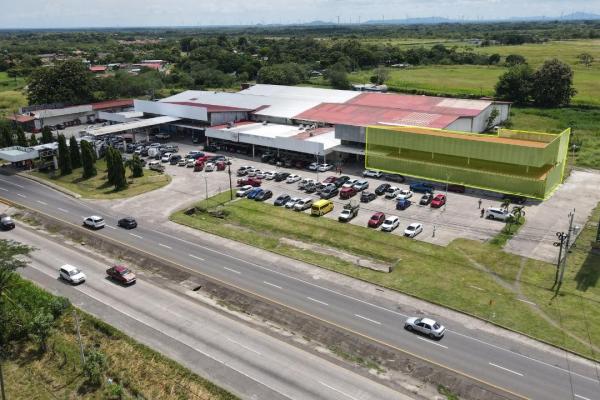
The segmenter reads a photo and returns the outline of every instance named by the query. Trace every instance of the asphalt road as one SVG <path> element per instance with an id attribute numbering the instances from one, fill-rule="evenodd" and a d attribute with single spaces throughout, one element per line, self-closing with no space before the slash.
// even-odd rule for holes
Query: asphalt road
<path id="1" fill-rule="evenodd" d="M 80 225 L 83 217 L 93 214 L 103 215 L 109 225 L 96 233 L 117 240 L 156 256 L 170 260 L 191 269 L 353 331 L 396 348 L 409 352 L 525 397 L 534 399 L 581 400 L 600 399 L 599 366 L 584 362 L 571 355 L 543 351 L 538 348 L 487 333 L 474 331 L 451 321 L 442 321 L 450 329 L 442 341 L 432 341 L 403 330 L 403 320 L 408 316 L 398 311 L 398 304 L 337 286 L 332 282 L 306 280 L 280 268 L 268 260 L 248 260 L 245 254 L 229 246 L 219 247 L 210 242 L 195 237 L 189 241 L 179 237 L 177 231 L 157 230 L 143 225 L 131 232 L 116 227 L 117 216 L 84 201 L 74 199 L 19 176 L 0 176 L 0 197 L 31 207 L 63 220 Z"/>
<path id="2" fill-rule="evenodd" d="M 72 248 L 46 239 L 39 234 L 25 229 L 18 229 L 9 233 L 0 232 L 0 239 L 9 236 L 38 249 L 31 253 L 31 266 L 19 271 L 24 276 L 53 292 L 67 297 L 78 307 L 99 317 L 141 342 L 178 361 L 194 371 L 243 398 L 251 400 L 266 399 L 273 400 L 296 399 L 348 400 L 353 398 L 364 400 L 408 400 L 412 398 L 272 337 L 202 306 L 188 296 L 162 288 L 141 276 L 135 285 L 126 287 L 109 280 L 105 275 L 106 262 Z M 76 287 L 58 279 L 57 266 L 68 264 L 85 266 L 87 282 Z"/>

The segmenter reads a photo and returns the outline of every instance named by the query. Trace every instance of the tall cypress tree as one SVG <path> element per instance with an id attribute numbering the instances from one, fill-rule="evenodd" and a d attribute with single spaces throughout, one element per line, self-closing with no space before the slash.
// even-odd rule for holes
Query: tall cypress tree
<path id="1" fill-rule="evenodd" d="M 69 148 L 71 160 L 72 167 L 73 169 L 81 167 L 81 156 L 79 147 L 76 138 L 73 136 L 71 136 L 69 144 Z"/>
<path id="2" fill-rule="evenodd" d="M 24 132 L 22 128 L 18 127 L 16 129 L 16 142 L 18 146 L 26 147 L 28 146 L 28 142 Z"/>
<path id="3" fill-rule="evenodd" d="M 115 190 L 117 191 L 125 189 L 127 187 L 127 183 L 125 175 L 125 168 L 121 153 L 117 150 L 113 150 L 113 160 L 114 180 Z"/>
<path id="4" fill-rule="evenodd" d="M 81 141 L 81 159 L 83 167 L 83 171 L 82 176 L 85 179 L 95 176 L 97 172 L 95 165 L 95 155 L 94 150 L 91 145 L 88 141 Z"/>
<path id="5" fill-rule="evenodd" d="M 9 147 L 14 145 L 14 140 L 11 128 L 7 124 L 5 125 L 0 126 L 0 148 Z"/>
<path id="6" fill-rule="evenodd" d="M 114 148 L 111 146 L 109 146 L 105 154 L 105 158 L 107 170 L 107 182 L 109 185 L 113 185 L 115 181 L 114 157 Z"/>
<path id="7" fill-rule="evenodd" d="M 33 147 L 39 144 L 37 139 L 34 133 L 32 133 L 29 140 L 29 146 Z"/>
<path id="8" fill-rule="evenodd" d="M 42 129 L 42 133 L 41 142 L 42 144 L 46 144 L 51 143 L 55 141 L 51 130 L 48 126 L 44 126 Z"/>
<path id="9" fill-rule="evenodd" d="M 66 143 L 66 139 L 64 135 L 60 134 L 58 137 L 58 165 L 62 176 L 72 173 L 72 169 L 71 160 L 69 150 Z"/>
<path id="10" fill-rule="evenodd" d="M 142 163 L 140 157 L 136 154 L 134 154 L 132 159 L 129 165 L 132 173 L 133 178 L 141 177 L 144 175 Z"/>

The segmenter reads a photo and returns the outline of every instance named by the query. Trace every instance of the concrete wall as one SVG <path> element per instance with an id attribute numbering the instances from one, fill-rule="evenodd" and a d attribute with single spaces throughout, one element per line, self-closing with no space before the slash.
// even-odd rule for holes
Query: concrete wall
<path id="1" fill-rule="evenodd" d="M 347 125 L 335 125 L 335 135 L 336 139 L 360 143 L 366 143 L 366 129 L 363 127 L 359 127 Z"/>
<path id="2" fill-rule="evenodd" d="M 248 118 L 248 112 L 213 112 L 209 114 L 210 126 L 221 125 L 225 124 L 228 122 L 235 122 L 249 119 Z"/>
<path id="3" fill-rule="evenodd" d="M 200 107 L 181 105 L 135 99 L 134 102 L 135 111 L 142 112 L 150 114 L 175 117 L 203 121 L 208 121 L 208 115 L 206 107 Z"/>

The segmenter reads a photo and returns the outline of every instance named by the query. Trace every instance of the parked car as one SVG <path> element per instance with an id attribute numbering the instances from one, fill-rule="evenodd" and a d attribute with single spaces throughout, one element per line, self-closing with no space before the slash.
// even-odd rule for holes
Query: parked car
<path id="1" fill-rule="evenodd" d="M 185 167 L 186 166 L 189 159 L 182 158 L 178 161 L 177 165 L 183 167 Z"/>
<path id="2" fill-rule="evenodd" d="M 263 189 L 259 187 L 256 187 L 254 188 L 246 194 L 246 198 L 251 200 L 255 199 L 256 196 L 262 192 L 263 192 Z"/>
<path id="3" fill-rule="evenodd" d="M 252 177 L 256 177 L 258 173 L 259 174 L 263 172 L 259 169 L 257 168 L 251 168 L 247 170 L 247 176 Z"/>
<path id="4" fill-rule="evenodd" d="M 333 183 L 337 181 L 338 179 L 338 177 L 334 176 L 330 176 L 328 177 L 322 182 L 326 184 L 327 183 Z"/>
<path id="5" fill-rule="evenodd" d="M 382 212 L 375 212 L 371 217 L 368 222 L 368 227 L 373 228 L 378 228 L 384 222 L 385 218 L 386 218 L 384 213 Z"/>
<path id="6" fill-rule="evenodd" d="M 274 193 L 270 190 L 263 190 L 262 192 L 256 195 L 254 199 L 257 201 L 264 201 L 271 198 L 273 194 Z"/>
<path id="7" fill-rule="evenodd" d="M 119 219 L 117 225 L 120 227 L 127 229 L 133 229 L 137 227 L 137 223 L 135 219 L 132 217 L 124 217 L 126 218 Z"/>
<path id="8" fill-rule="evenodd" d="M 165 167 L 158 161 L 152 161 L 148 163 L 148 168 L 151 170 L 159 172 L 163 172 L 165 169 Z"/>
<path id="9" fill-rule="evenodd" d="M 283 194 L 279 196 L 278 196 L 274 202 L 274 205 L 277 206 L 284 206 L 291 198 L 291 196 L 287 194 Z"/>
<path id="10" fill-rule="evenodd" d="M 359 208 L 359 204 L 346 203 L 348 204 L 345 204 L 343 209 L 338 217 L 338 221 L 343 222 L 348 222 L 358 215 Z"/>
<path id="11" fill-rule="evenodd" d="M 293 209 L 296 204 L 300 201 L 301 201 L 301 199 L 297 197 L 293 197 L 286 203 L 285 204 L 285 208 Z"/>
<path id="12" fill-rule="evenodd" d="M 243 197 L 247 195 L 253 188 L 253 186 L 249 185 L 245 185 L 241 187 L 240 187 L 236 193 L 236 197 Z"/>
<path id="13" fill-rule="evenodd" d="M 186 167 L 189 168 L 194 168 L 196 161 L 195 159 L 187 159 L 186 163 Z"/>
<path id="14" fill-rule="evenodd" d="M 377 197 L 377 195 L 375 193 L 367 191 L 363 191 L 361 194 L 360 201 L 364 203 L 367 203 L 376 199 Z"/>
<path id="15" fill-rule="evenodd" d="M 340 190 L 336 187 L 328 187 L 320 191 L 319 195 L 321 199 L 329 199 L 338 195 L 339 191 Z"/>
<path id="16" fill-rule="evenodd" d="M 326 214 L 334 209 L 334 205 L 332 201 L 324 199 L 322 199 L 314 202 L 311 208 L 311 215 L 314 216 L 321 216 Z"/>
<path id="17" fill-rule="evenodd" d="M 386 192 L 385 197 L 387 199 L 394 199 L 400 193 L 401 189 L 395 186 L 390 186 Z"/>
<path id="18" fill-rule="evenodd" d="M 248 177 L 244 178 L 240 178 L 237 182 L 238 186 L 250 185 L 256 187 L 261 186 L 262 182 L 261 180 L 254 177 Z"/>
<path id="19" fill-rule="evenodd" d="M 339 193 L 340 199 L 348 199 L 352 197 L 357 194 L 357 191 L 353 188 L 355 187 L 343 187 Z"/>
<path id="20" fill-rule="evenodd" d="M 300 180 L 298 184 L 298 189 L 302 190 L 303 189 L 304 189 L 307 184 L 311 183 L 315 183 L 317 182 L 313 179 L 312 179 L 307 178 Z M 289 180 L 289 177 L 288 178 Z"/>
<path id="21" fill-rule="evenodd" d="M 169 159 L 169 163 L 172 165 L 177 165 L 182 158 L 180 155 L 171 155 L 171 157 Z"/>
<path id="22" fill-rule="evenodd" d="M 275 171 L 269 171 L 264 173 L 264 179 L 269 180 L 273 180 L 275 176 L 278 173 Z"/>
<path id="23" fill-rule="evenodd" d="M 340 187 L 350 179 L 350 177 L 348 176 L 343 175 L 343 176 L 338 177 L 333 183 L 339 188 Z"/>
<path id="24" fill-rule="evenodd" d="M 379 178 L 384 174 L 380 171 L 370 170 L 366 169 L 368 170 L 364 170 L 362 174 L 364 177 L 368 177 Z"/>
<path id="25" fill-rule="evenodd" d="M 344 182 L 341 187 L 343 188 L 347 188 L 351 187 L 358 182 L 358 179 L 349 179 Z"/>
<path id="26" fill-rule="evenodd" d="M 434 187 L 432 184 L 423 182 L 417 182 L 410 185 L 410 190 L 417 193 L 421 193 L 432 192 L 434 191 Z"/>
<path id="27" fill-rule="evenodd" d="M 404 236 L 407 237 L 413 238 L 417 235 L 423 231 L 423 227 L 421 223 L 412 223 L 405 229 L 404 234 Z"/>
<path id="28" fill-rule="evenodd" d="M 265 174 L 267 173 L 260 170 L 258 170 L 255 174 L 254 176 L 259 179 L 265 179 Z M 215 165 L 217 165 L 217 170 L 219 170 L 219 163 L 223 164 L 221 163 L 223 162 L 219 162 Z M 224 170 L 224 167 L 223 168 Z"/>
<path id="29" fill-rule="evenodd" d="M 381 230 L 383 231 L 390 232 L 396 229 L 399 225 L 399 218 L 396 216 L 388 216 L 381 225 Z"/>
<path id="30" fill-rule="evenodd" d="M 0 214 L 0 229 L 4 231 L 10 230 L 15 228 L 15 224 L 13 220 L 9 215 L 5 214 Z"/>
<path id="31" fill-rule="evenodd" d="M 408 199 L 412 197 L 413 196 L 413 192 L 409 190 L 405 189 L 401 189 L 399 193 L 396 197 L 399 199 Z"/>
<path id="32" fill-rule="evenodd" d="M 486 209 L 485 210 L 485 218 L 489 219 L 494 220 L 506 221 L 513 216 L 513 214 L 506 210 L 501 208 L 497 208 L 491 207 Z"/>
<path id="33" fill-rule="evenodd" d="M 165 153 L 164 153 L 161 158 L 161 162 L 165 163 L 169 162 L 172 155 L 172 153 L 167 153 L 169 152 Z"/>
<path id="34" fill-rule="evenodd" d="M 420 205 L 428 205 L 432 202 L 433 198 L 433 193 L 429 192 L 425 193 L 425 195 L 424 193 L 419 202 Z"/>
<path id="35" fill-rule="evenodd" d="M 446 202 L 446 196 L 443 194 L 437 194 L 433 199 L 430 206 L 433 208 L 439 208 L 443 206 Z"/>
<path id="36" fill-rule="evenodd" d="M 310 163 L 307 168 L 312 171 L 317 171 L 317 170 L 319 166 L 319 164 L 314 162 L 312 163 Z"/>
<path id="37" fill-rule="evenodd" d="M 333 165 L 324 163 L 323 164 L 319 164 L 317 170 L 320 172 L 325 172 L 330 170 L 333 169 Z"/>
<path id="38" fill-rule="evenodd" d="M 391 174 L 387 173 L 389 174 L 384 174 L 380 177 L 383 179 L 393 182 L 401 183 L 405 182 L 405 177 L 401 175 L 397 174 Z"/>
<path id="39" fill-rule="evenodd" d="M 313 202 L 312 198 L 304 198 L 296 203 L 293 208 L 297 211 L 303 211 L 312 207 Z"/>
<path id="40" fill-rule="evenodd" d="M 286 179 L 286 183 L 294 183 L 300 181 L 302 178 L 298 175 L 294 174 L 290 174 Z"/>
<path id="41" fill-rule="evenodd" d="M 215 163 L 211 162 L 207 162 L 205 165 L 204 170 L 206 172 L 210 172 L 215 171 L 216 167 Z"/>
<path id="42" fill-rule="evenodd" d="M 316 192 L 318 187 L 316 183 L 307 183 L 303 188 L 303 190 L 307 193 L 314 193 Z"/>
<path id="43" fill-rule="evenodd" d="M 242 166 L 240 167 L 239 167 L 236 173 L 237 176 L 243 176 L 247 175 L 249 170 L 254 168 L 250 166 Z"/>
<path id="44" fill-rule="evenodd" d="M 526 203 L 527 202 L 527 198 L 522 196 L 514 195 L 503 195 L 503 200 L 509 200 L 511 203 L 516 204 L 522 205 Z"/>
<path id="45" fill-rule="evenodd" d="M 275 182 L 280 182 L 286 180 L 290 175 L 290 173 L 288 172 L 279 172 L 275 174 L 274 179 Z"/>
<path id="46" fill-rule="evenodd" d="M 404 210 L 408 208 L 412 203 L 409 199 L 403 198 L 401 198 L 397 200 L 396 207 L 397 210 Z"/>
<path id="47" fill-rule="evenodd" d="M 95 229 L 99 229 L 105 227 L 105 223 L 104 219 L 100 216 L 93 215 L 83 219 L 83 225 L 89 228 Z"/>
<path id="48" fill-rule="evenodd" d="M 60 278 L 70 283 L 75 284 L 79 284 L 85 282 L 87 276 L 76 267 L 68 264 L 59 267 L 59 274 Z"/>
<path id="49" fill-rule="evenodd" d="M 200 159 L 196 159 L 198 160 L 195 160 L 194 168 L 194 172 L 198 172 L 203 170 L 205 165 L 205 163 Z"/>
<path id="50" fill-rule="evenodd" d="M 465 193 L 466 189 L 465 186 L 461 185 L 453 184 L 449 184 L 447 188 L 448 191 L 450 192 L 461 193 Z"/>
<path id="51" fill-rule="evenodd" d="M 136 283 L 136 278 L 135 274 L 131 271 L 124 265 L 116 265 L 111 267 L 106 270 L 106 274 L 112 279 L 122 284 L 128 285 Z"/>
<path id="52" fill-rule="evenodd" d="M 360 180 L 353 184 L 352 187 L 358 192 L 360 192 L 367 189 L 369 186 L 369 185 L 368 181 L 364 180 Z"/>
<path id="53" fill-rule="evenodd" d="M 375 190 L 375 194 L 379 196 L 384 195 L 391 186 L 389 183 L 382 183 L 384 184 L 380 184 Z"/>
<path id="54" fill-rule="evenodd" d="M 405 322 L 404 328 L 409 331 L 413 331 L 421 333 L 428 336 L 432 339 L 440 339 L 444 336 L 446 329 L 445 327 L 434 320 L 429 318 L 425 318 L 409 317 Z"/>

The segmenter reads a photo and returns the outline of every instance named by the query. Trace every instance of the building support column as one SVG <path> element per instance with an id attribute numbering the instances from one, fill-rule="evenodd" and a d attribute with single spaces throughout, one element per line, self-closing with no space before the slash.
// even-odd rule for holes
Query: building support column
<path id="1" fill-rule="evenodd" d="M 252 157 L 254 160 L 255 156 L 255 146 L 256 145 L 252 144 Z"/>

